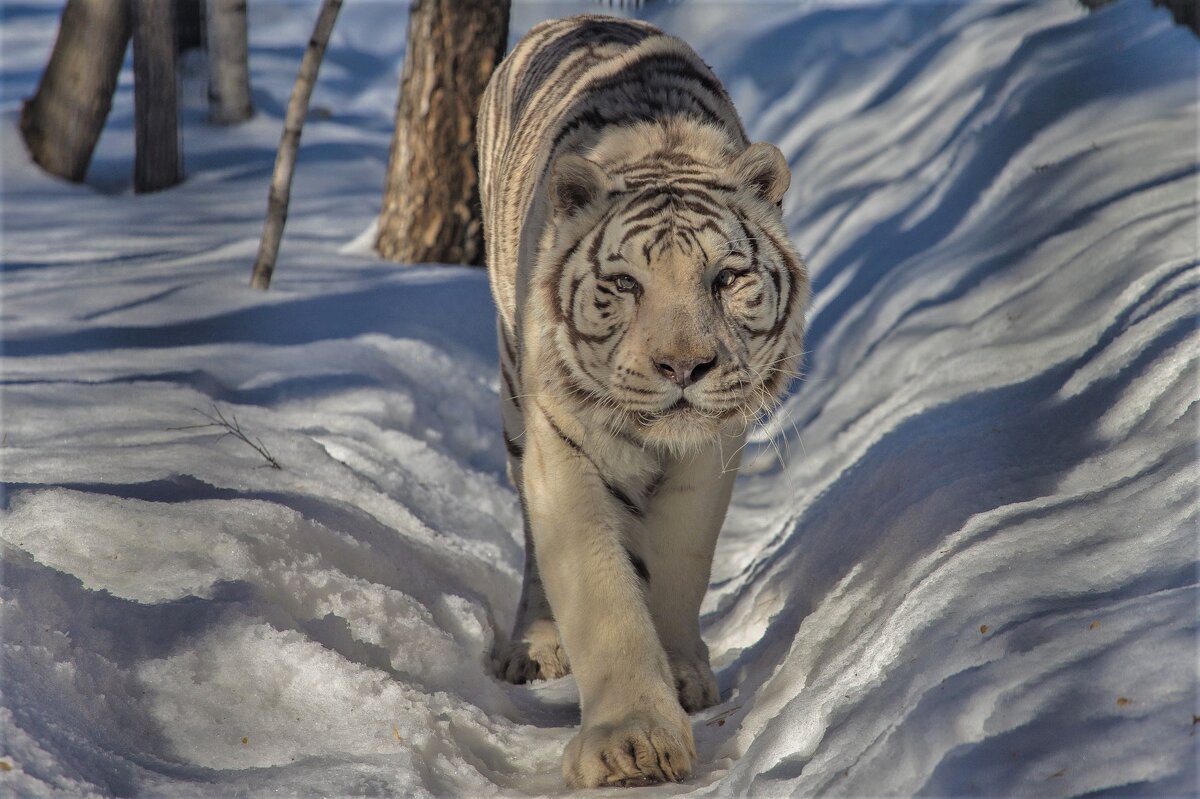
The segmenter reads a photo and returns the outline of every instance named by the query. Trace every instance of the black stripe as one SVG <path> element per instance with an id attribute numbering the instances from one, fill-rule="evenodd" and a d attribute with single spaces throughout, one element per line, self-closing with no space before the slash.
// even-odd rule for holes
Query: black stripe
<path id="1" fill-rule="evenodd" d="M 615 326 L 608 328 L 607 334 L 593 335 L 581 333 L 576 316 L 576 299 L 585 277 L 579 276 L 572 279 L 569 296 L 566 298 L 567 306 L 564 311 L 568 335 L 572 345 L 578 346 L 580 342 L 602 343 L 610 339 L 616 331 Z M 595 286 L 601 285 L 601 268 L 599 260 L 599 252 L 608 229 L 615 215 L 615 209 L 610 209 L 602 221 L 590 234 L 593 238 L 586 252 L 595 281 Z M 586 236 L 580 242 L 586 241 Z M 562 268 L 565 270 L 565 261 Z"/>
<path id="2" fill-rule="evenodd" d="M 623 233 L 620 245 L 623 246 L 632 238 L 653 228 L 655 225 L 648 223 L 644 223 L 628 227 Z M 628 220 L 624 220 L 624 224 L 628 224 Z"/>
<path id="3" fill-rule="evenodd" d="M 653 248 L 657 246 L 667 236 L 669 231 L 666 227 L 662 227 L 656 234 L 654 239 L 646 244 L 643 249 L 643 254 L 646 261 L 649 262 Z"/>
<path id="4" fill-rule="evenodd" d="M 660 472 L 650 481 L 645 490 L 646 497 L 648 498 L 653 496 L 661 486 L 666 477 L 666 471 Z"/>
<path id="5" fill-rule="evenodd" d="M 703 223 L 696 228 L 696 232 L 699 233 L 708 230 L 712 232 L 716 235 L 723 238 L 728 238 L 728 237 L 718 224 L 713 219 L 706 219 Z"/>
<path id="6" fill-rule="evenodd" d="M 520 444 L 510 438 L 506 435 L 503 435 L 506 449 L 509 455 L 518 460 L 523 459 L 523 449 Z"/>
<path id="7" fill-rule="evenodd" d="M 759 229 L 763 236 L 774 246 L 775 250 L 789 268 L 788 297 L 783 296 L 780 273 L 778 269 L 759 259 L 760 249 L 757 236 L 752 236 L 747 224 L 748 216 L 739 207 L 730 208 L 737 218 L 743 234 L 749 241 L 751 252 L 751 261 L 768 273 L 774 287 L 776 299 L 775 319 L 768 329 L 760 331 L 749 331 L 753 338 L 778 335 L 786 325 L 790 317 L 796 292 L 796 280 L 798 269 L 791 261 L 784 246 L 765 229 Z"/>
<path id="8" fill-rule="evenodd" d="M 607 328 L 607 332 L 600 334 L 587 334 L 580 332 L 573 327 L 569 332 L 569 336 L 573 344 L 577 345 L 584 343 L 595 345 L 603 344 L 612 338 L 617 333 L 617 328 L 615 325 Z"/>
<path id="9" fill-rule="evenodd" d="M 751 250 L 751 255 L 750 259 L 752 262 L 757 260 L 758 252 L 758 241 L 757 237 L 753 236 L 746 222 L 746 215 L 735 209 L 735 214 L 738 220 L 743 236 L 746 240 Z"/>
<path id="10" fill-rule="evenodd" d="M 619 487 L 604 480 L 604 486 L 611 496 L 615 499 L 630 513 L 636 517 L 642 517 L 643 513 L 642 509 L 634 503 L 626 493 Z"/>
<path id="11" fill-rule="evenodd" d="M 778 299 L 783 299 L 781 288 L 781 278 L 777 270 L 769 268 L 765 264 L 761 264 L 770 277 L 775 290 L 775 294 Z"/>
<path id="12" fill-rule="evenodd" d="M 799 294 L 798 287 L 804 277 L 801 264 L 794 261 L 783 244 L 779 241 L 768 230 L 763 230 L 764 235 L 776 248 L 788 271 L 788 293 L 786 299 L 780 295 L 778 299 L 782 301 L 777 309 L 777 317 L 772 332 L 777 334 L 782 332 L 795 311 L 794 305 Z"/>
<path id="13" fill-rule="evenodd" d="M 581 456 L 590 461 L 591 459 L 584 450 L 581 445 L 567 435 L 543 409 L 542 413 L 553 430 L 565 444 Z"/>
<path id="14" fill-rule="evenodd" d="M 628 224 L 652 217 L 662 212 L 673 205 L 675 201 L 671 194 L 664 198 L 662 203 L 656 206 L 649 206 L 638 213 L 625 219 L 625 223 Z"/>
<path id="15" fill-rule="evenodd" d="M 632 193 L 655 185 L 666 184 L 679 189 L 702 189 L 709 193 L 730 194 L 737 190 L 739 186 L 721 182 L 713 177 L 712 173 L 718 171 L 720 167 L 710 166 L 702 167 L 704 171 L 682 171 L 678 169 L 665 170 L 661 165 L 654 168 L 647 167 L 644 174 L 624 177 L 624 193 Z M 620 169 L 619 167 L 612 170 L 616 174 Z M 690 163 L 700 166 L 699 161 Z"/>
<path id="16" fill-rule="evenodd" d="M 662 53 L 647 56 L 622 68 L 615 74 L 578 88 L 578 95 L 587 105 L 576 110 L 569 122 L 561 126 L 551 144 L 550 152 L 556 153 L 562 141 L 583 126 L 599 129 L 612 125 L 627 125 L 639 122 L 655 122 L 671 115 L 683 115 L 724 129 L 729 121 L 706 103 L 706 99 L 692 89 L 691 83 L 698 84 L 715 100 L 727 108 L 733 105 L 720 83 L 701 72 L 694 64 L 677 54 Z M 659 99 L 647 96 L 628 97 L 631 88 L 661 89 L 670 88 L 671 106 L 666 108 Z M 682 79 L 672 86 L 671 78 Z"/>
<path id="17" fill-rule="evenodd" d="M 563 431 L 543 408 L 542 414 L 553 430 L 565 444 L 586 460 L 600 473 L 599 467 L 578 442 L 571 438 Z M 623 490 L 609 482 L 601 476 L 601 480 L 606 490 L 615 499 L 631 514 L 640 518 L 643 514 L 642 509 L 635 504 Z"/>
<path id="18" fill-rule="evenodd" d="M 524 117 L 525 106 L 562 60 L 578 49 L 585 48 L 597 53 L 599 46 L 616 44 L 628 47 L 636 45 L 646 38 L 659 33 L 645 23 L 627 22 L 613 18 L 582 20 L 577 22 L 576 26 L 549 42 L 539 42 L 537 53 L 526 62 L 524 72 L 518 77 L 519 89 L 514 100 L 513 118 Z M 591 67 L 598 60 L 593 58 L 586 66 Z"/>
<path id="19" fill-rule="evenodd" d="M 516 390 L 506 367 L 502 363 L 501 368 L 501 375 L 508 393 L 507 399 L 513 402 L 517 409 L 521 411 L 521 404 Z"/>
<path id="20" fill-rule="evenodd" d="M 643 559 L 627 548 L 626 551 L 631 564 L 640 579 L 647 583 L 650 583 L 650 574 L 646 565 Z"/>
<path id="21" fill-rule="evenodd" d="M 566 318 L 561 303 L 561 279 L 567 263 L 582 243 L 584 237 L 574 242 L 561 257 L 555 267 L 549 274 L 547 279 L 548 287 L 552 293 L 553 300 L 552 307 L 556 316 L 556 321 L 561 322 Z"/>
<path id="22" fill-rule="evenodd" d="M 598 232 L 587 251 L 587 257 L 592 269 L 593 275 L 599 280 L 602 276 L 602 269 L 599 257 L 599 253 L 609 226 L 615 216 L 615 212 L 610 212 L 606 217 L 603 223 L 599 228 Z"/>
<path id="23" fill-rule="evenodd" d="M 564 386 L 572 396 L 578 399 L 585 399 L 597 403 L 605 400 L 587 387 L 581 384 L 569 370 L 562 358 L 555 358 L 554 363 L 556 371 Z"/>
<path id="24" fill-rule="evenodd" d="M 506 328 L 501 335 L 501 339 L 506 353 L 510 362 L 516 367 L 518 366 L 518 359 L 509 334 Z"/>
<path id="25" fill-rule="evenodd" d="M 691 191 L 684 194 L 676 193 L 677 204 L 683 209 L 702 217 L 719 218 L 722 210 L 716 204 L 716 200 L 705 193 L 697 191 Z"/>
<path id="26" fill-rule="evenodd" d="M 623 342 L 625 337 L 628 333 L 629 328 L 625 327 L 617 338 L 615 342 L 612 343 L 609 354 L 605 357 L 605 363 L 610 364 L 617 351 Z"/>
<path id="27" fill-rule="evenodd" d="M 711 259 L 708 254 L 694 229 L 689 226 L 679 226 L 678 235 L 683 238 L 690 240 L 690 244 L 694 244 L 697 249 L 701 252 L 705 264 L 711 263 Z"/>

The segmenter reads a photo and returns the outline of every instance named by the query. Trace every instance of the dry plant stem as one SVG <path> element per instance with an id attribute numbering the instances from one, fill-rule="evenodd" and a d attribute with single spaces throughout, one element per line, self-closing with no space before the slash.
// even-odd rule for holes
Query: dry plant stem
<path id="1" fill-rule="evenodd" d="M 212 414 L 208 413 L 197 408 L 191 409 L 209 421 L 203 424 L 189 425 L 171 429 L 177 430 L 202 429 L 216 427 L 225 431 L 218 439 L 230 435 L 251 447 L 265 460 L 270 467 L 279 470 L 283 469 L 278 461 L 267 449 L 260 438 L 251 439 L 241 428 L 235 414 L 227 418 L 214 402 Z"/>
<path id="2" fill-rule="evenodd" d="M 251 287 L 266 290 L 270 284 L 287 215 L 291 184 L 302 127 L 313 88 L 328 41 L 343 0 L 323 0 L 313 33 L 302 60 L 297 79 L 290 98 L 269 192 L 268 208 L 258 255 L 252 272 Z"/>

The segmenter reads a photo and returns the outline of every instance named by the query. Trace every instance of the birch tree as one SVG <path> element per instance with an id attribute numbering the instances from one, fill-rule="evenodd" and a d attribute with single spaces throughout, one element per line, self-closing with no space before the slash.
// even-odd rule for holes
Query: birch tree
<path id="1" fill-rule="evenodd" d="M 343 0 L 323 0 L 313 32 L 302 60 L 297 79 L 290 97 L 268 196 L 268 209 L 259 250 L 252 272 L 251 286 L 263 290 L 268 288 L 272 277 L 287 216 L 291 186 L 302 127 L 321 62 Z"/>

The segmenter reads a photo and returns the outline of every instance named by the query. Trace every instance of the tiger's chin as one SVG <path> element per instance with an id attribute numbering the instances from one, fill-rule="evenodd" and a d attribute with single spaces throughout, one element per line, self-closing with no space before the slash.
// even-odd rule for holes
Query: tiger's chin
<path id="1" fill-rule="evenodd" d="M 736 408 L 722 412 L 711 411 L 682 402 L 651 416 L 635 415 L 637 435 L 648 443 L 669 451 L 678 456 L 694 453 L 713 443 L 737 421 L 743 418 L 743 414 Z"/>

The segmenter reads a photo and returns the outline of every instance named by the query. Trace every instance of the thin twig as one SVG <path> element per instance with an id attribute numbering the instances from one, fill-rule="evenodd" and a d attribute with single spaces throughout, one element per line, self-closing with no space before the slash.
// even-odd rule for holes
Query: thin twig
<path id="1" fill-rule="evenodd" d="M 722 711 L 706 722 L 706 726 L 723 726 L 728 718 L 742 708 L 742 705 L 738 705 Z"/>
<path id="2" fill-rule="evenodd" d="M 172 430 L 187 430 L 194 429 L 219 428 L 224 430 L 218 440 L 228 435 L 232 436 L 248 445 L 261 455 L 270 467 L 278 470 L 282 469 L 280 463 L 267 449 L 261 439 L 257 437 L 252 441 L 241 428 L 236 416 L 232 414 L 228 419 L 214 402 L 213 407 L 213 413 L 208 413 L 198 408 L 191 409 L 206 419 L 207 423 L 170 428 Z"/>

